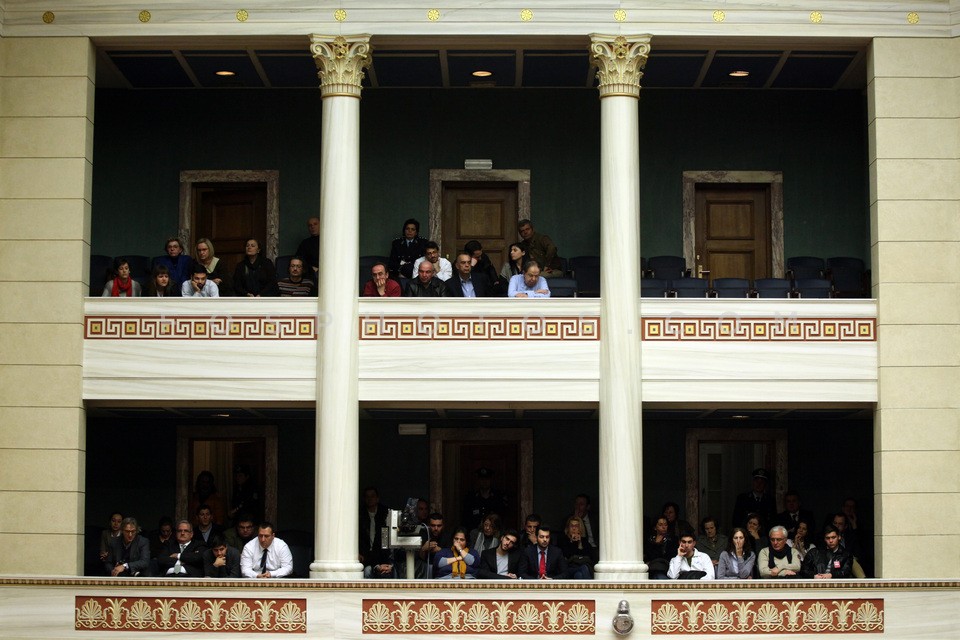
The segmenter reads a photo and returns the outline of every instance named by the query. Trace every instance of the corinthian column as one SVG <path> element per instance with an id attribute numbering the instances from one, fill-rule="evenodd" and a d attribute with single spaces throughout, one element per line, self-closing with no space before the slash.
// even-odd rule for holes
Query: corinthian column
<path id="1" fill-rule="evenodd" d="M 370 65 L 369 36 L 329 36 L 311 35 L 311 51 L 317 64 L 322 98 L 319 300 L 317 359 L 315 559 L 310 568 L 311 577 L 325 579 L 357 579 L 362 577 L 362 566 L 357 560 L 358 517 L 358 339 L 359 189 L 359 102 L 364 69 Z"/>
<path id="2" fill-rule="evenodd" d="M 601 272 L 601 288 L 600 421 L 599 426 L 600 560 L 595 568 L 597 580 L 646 580 L 647 573 L 637 532 L 642 530 L 642 507 L 641 348 L 639 319 L 640 263 L 638 103 L 642 73 L 650 48 L 650 36 L 610 36 L 591 34 L 591 57 L 598 70 L 601 105 L 601 254 L 605 267 Z"/>

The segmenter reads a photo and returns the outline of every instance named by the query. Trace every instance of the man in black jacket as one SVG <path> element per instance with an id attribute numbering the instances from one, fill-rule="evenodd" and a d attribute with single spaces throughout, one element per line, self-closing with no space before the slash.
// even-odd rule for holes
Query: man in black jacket
<path id="1" fill-rule="evenodd" d="M 497 548 L 484 550 L 480 556 L 480 566 L 476 577 L 480 579 L 517 579 L 519 574 L 519 567 L 521 552 L 517 545 L 518 535 L 517 530 L 507 529 L 501 537 L 500 544 Z"/>
<path id="2" fill-rule="evenodd" d="M 172 577 L 203 577 L 203 553 L 206 549 L 202 541 L 194 539 L 192 524 L 187 520 L 181 520 L 176 523 L 175 532 L 176 539 L 171 539 L 167 541 L 166 549 L 159 555 L 157 560 L 160 568 L 160 575 Z"/>
<path id="3" fill-rule="evenodd" d="M 486 275 L 478 271 L 474 272 L 472 268 L 472 257 L 468 254 L 462 253 L 457 255 L 454 266 L 456 271 L 453 276 L 445 282 L 450 295 L 454 297 L 487 297 L 492 295 L 493 286 L 488 279 Z"/>
<path id="4" fill-rule="evenodd" d="M 204 576 L 216 578 L 240 578 L 240 565 L 241 559 L 240 552 L 227 544 L 222 536 L 218 535 L 211 538 L 209 542 L 210 546 L 203 554 L 204 568 Z"/>
<path id="5" fill-rule="evenodd" d="M 824 547 L 811 548 L 805 557 L 801 568 L 800 577 L 804 578 L 825 579 L 848 578 L 852 577 L 853 557 L 850 553 L 840 547 L 840 533 L 837 528 L 828 524 L 824 529 Z"/>
<path id="6" fill-rule="evenodd" d="M 435 277 L 435 265 L 428 260 L 424 260 L 419 264 L 417 277 L 407 283 L 406 291 L 404 293 L 404 297 L 448 297 L 448 291 L 443 281 Z"/>

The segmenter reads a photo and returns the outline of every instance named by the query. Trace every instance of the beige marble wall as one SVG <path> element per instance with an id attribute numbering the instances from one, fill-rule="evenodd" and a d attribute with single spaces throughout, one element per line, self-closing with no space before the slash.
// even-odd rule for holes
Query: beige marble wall
<path id="1" fill-rule="evenodd" d="M 873 292 L 878 301 L 879 367 L 879 400 L 875 423 L 875 465 L 877 569 L 884 578 L 960 576 L 960 366 L 960 60 L 960 39 L 912 39 L 876 38 L 871 47 L 868 72 L 868 94 Z M 937 548 L 937 553 L 916 553 L 923 548 Z"/>
<path id="2" fill-rule="evenodd" d="M 81 396 L 83 351 L 83 297 L 88 286 L 94 90 L 94 52 L 87 38 L 7 38 L 0 39 L 0 300 L 0 465 L 0 548 L 4 549 L 3 573 L 77 574 L 81 565 L 85 438 L 85 419 Z"/>

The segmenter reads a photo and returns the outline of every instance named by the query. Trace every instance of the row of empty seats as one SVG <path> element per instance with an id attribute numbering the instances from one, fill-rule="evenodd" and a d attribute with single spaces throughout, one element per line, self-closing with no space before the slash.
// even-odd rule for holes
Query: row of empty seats
<path id="1" fill-rule="evenodd" d="M 752 281 L 741 278 L 717 278 L 711 282 L 704 278 L 684 277 L 674 280 L 667 280 L 656 278 L 645 278 L 641 280 L 641 297 L 664 297 L 697 298 L 713 297 L 722 298 L 827 298 L 836 297 L 831 282 L 822 278 L 797 279 L 792 282 L 785 278 L 763 278 Z"/>

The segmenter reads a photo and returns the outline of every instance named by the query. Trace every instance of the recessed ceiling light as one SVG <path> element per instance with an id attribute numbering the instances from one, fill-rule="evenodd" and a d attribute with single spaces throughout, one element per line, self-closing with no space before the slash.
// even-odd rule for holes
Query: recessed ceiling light
<path id="1" fill-rule="evenodd" d="M 731 419 L 744 420 L 749 419 L 749 415 L 735 414 L 731 415 Z"/>
<path id="2" fill-rule="evenodd" d="M 488 77 L 493 75 L 492 72 L 483 70 L 477 70 L 472 73 L 473 76 L 478 77 Z"/>
<path id="3" fill-rule="evenodd" d="M 216 414 L 211 414 L 211 417 L 219 417 L 226 418 L 230 417 L 231 414 L 227 413 L 214 413 Z"/>
<path id="4" fill-rule="evenodd" d="M 747 77 L 751 74 L 750 73 L 749 71 L 741 70 L 736 70 L 729 73 L 730 78 L 731 77 Z"/>
<path id="5" fill-rule="evenodd" d="M 235 72 L 224 70 L 219 71 L 215 72 L 216 75 L 221 76 L 232 76 L 236 75 Z"/>

